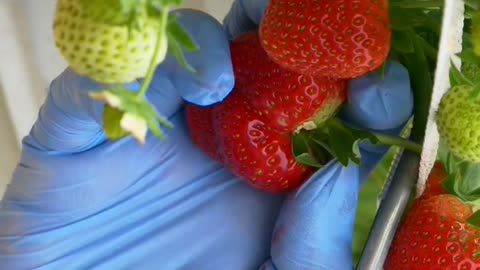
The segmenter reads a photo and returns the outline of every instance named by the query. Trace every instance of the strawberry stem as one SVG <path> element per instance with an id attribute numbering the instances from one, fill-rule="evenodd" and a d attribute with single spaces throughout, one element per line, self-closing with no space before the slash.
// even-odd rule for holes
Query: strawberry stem
<path id="1" fill-rule="evenodd" d="M 376 144 L 380 144 L 390 146 L 397 146 L 402 147 L 413 152 L 417 154 L 421 154 L 422 149 L 421 145 L 417 143 L 399 136 L 394 136 L 388 135 L 370 130 L 355 129 L 346 125 L 344 121 L 336 117 L 334 117 L 327 120 L 326 124 L 331 130 L 335 130 L 331 136 L 340 136 L 341 132 L 350 134 L 354 139 L 359 140 L 369 140 Z"/>
<path id="2" fill-rule="evenodd" d="M 162 50 L 161 46 L 164 46 L 163 41 L 165 34 L 167 30 L 167 26 L 169 14 L 169 7 L 165 5 L 162 9 L 160 17 L 160 24 L 157 35 L 157 40 L 155 46 L 154 53 L 151 60 L 150 64 L 140 89 L 137 95 L 137 99 L 143 99 L 147 91 L 153 77 L 157 64 L 158 53 Z"/>
<path id="3" fill-rule="evenodd" d="M 392 146 L 397 146 L 402 147 L 417 154 L 421 154 L 422 149 L 421 145 L 412 141 L 401 137 L 391 136 L 379 133 L 374 132 L 370 132 L 378 139 L 378 143 L 380 144 Z"/>

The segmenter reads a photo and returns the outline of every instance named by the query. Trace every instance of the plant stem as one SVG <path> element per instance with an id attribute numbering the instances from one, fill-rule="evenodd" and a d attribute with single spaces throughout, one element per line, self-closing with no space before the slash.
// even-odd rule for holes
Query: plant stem
<path id="1" fill-rule="evenodd" d="M 369 130 L 364 130 L 377 138 L 379 144 L 391 146 L 399 146 L 418 154 L 421 154 L 422 146 L 412 141 L 399 136 L 393 136 L 380 133 Z M 361 131 L 361 129 L 353 129 L 347 125 L 340 119 L 335 117 L 328 120 L 330 125 L 336 126 L 339 130 L 343 129 L 344 130 L 354 130 Z"/>
<path id="2" fill-rule="evenodd" d="M 157 60 L 159 51 L 161 51 L 161 47 L 163 44 L 163 37 L 167 31 L 167 27 L 169 11 L 169 7 L 166 6 L 162 8 L 160 19 L 160 25 L 159 30 L 157 34 L 157 40 L 155 46 L 153 55 L 148 69 L 140 89 L 137 95 L 137 99 L 143 99 L 150 84 L 154 74 L 157 64 Z"/>
<path id="3" fill-rule="evenodd" d="M 378 139 L 380 144 L 388 145 L 393 146 L 397 146 L 402 147 L 413 152 L 417 154 L 421 154 L 422 148 L 422 146 L 410 140 L 401 137 L 391 136 L 383 134 L 372 132 L 373 135 Z"/>

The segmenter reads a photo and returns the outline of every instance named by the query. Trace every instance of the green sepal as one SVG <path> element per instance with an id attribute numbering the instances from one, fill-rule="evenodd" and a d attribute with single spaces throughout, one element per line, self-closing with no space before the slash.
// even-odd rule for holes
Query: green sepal
<path id="1" fill-rule="evenodd" d="M 472 48 L 468 47 L 463 49 L 462 50 L 462 51 L 456 55 L 461 59 L 462 63 L 471 63 L 476 65 L 480 65 L 480 57 L 475 54 Z"/>
<path id="2" fill-rule="evenodd" d="M 451 152 L 448 147 L 448 146 L 442 138 L 440 138 L 437 154 L 438 159 L 443 165 L 447 174 L 451 174 L 457 171 L 458 165 L 462 161 L 458 158 L 453 154 Z"/>
<path id="3" fill-rule="evenodd" d="M 452 169 L 451 167 L 446 178 L 442 183 L 442 187 L 450 194 L 454 195 L 467 202 L 472 202 L 476 201 L 480 199 L 480 164 L 472 163 L 464 161 L 457 161 Z"/>
<path id="4" fill-rule="evenodd" d="M 478 82 L 474 84 L 472 88 L 468 98 L 472 101 L 479 101 L 480 99 L 480 82 Z"/>
<path id="5" fill-rule="evenodd" d="M 197 45 L 190 37 L 187 32 L 183 29 L 181 25 L 176 22 L 175 18 L 172 14 L 167 26 L 168 48 L 168 54 L 173 56 L 178 62 L 181 66 L 191 72 L 196 72 L 195 68 L 190 65 L 185 58 L 184 51 L 191 52 L 199 50 Z"/>
<path id="6" fill-rule="evenodd" d="M 447 191 L 448 194 L 450 194 L 458 196 L 457 191 L 458 186 L 456 185 L 457 181 L 457 174 L 455 173 L 449 173 L 445 179 L 441 181 L 441 185 L 445 191 Z"/>
<path id="7" fill-rule="evenodd" d="M 298 163 L 302 164 L 316 168 L 321 168 L 329 161 L 324 159 L 323 160 L 321 155 L 313 155 L 312 152 L 313 150 L 309 143 L 308 135 L 304 132 L 297 132 L 292 137 L 292 152 L 295 158 Z M 321 153 L 316 153 L 319 154 Z"/>
<path id="8" fill-rule="evenodd" d="M 476 227 L 474 228 L 480 229 L 480 210 L 474 213 L 467 219 L 466 223 L 470 225 Z"/>
<path id="9" fill-rule="evenodd" d="M 120 124 L 122 118 L 124 114 L 124 112 L 116 108 L 115 108 L 108 104 L 104 106 L 103 116 L 104 130 L 107 137 L 111 140 L 115 140 L 120 139 L 127 136 L 128 132 L 123 129 Z"/>
<path id="10" fill-rule="evenodd" d="M 361 155 L 359 147 L 359 142 L 367 140 L 374 144 L 378 143 L 377 137 L 370 132 L 352 128 L 346 125 L 340 120 L 334 117 L 325 121 L 323 125 L 312 131 L 312 139 L 318 146 L 323 148 L 339 161 L 343 166 L 347 166 L 350 160 L 356 164 L 360 164 L 361 159 Z"/>
<path id="11" fill-rule="evenodd" d="M 449 73 L 451 87 L 459 85 L 473 85 L 472 81 L 465 76 L 454 64 L 451 60 L 451 65 Z"/>
<path id="12" fill-rule="evenodd" d="M 196 69 L 189 64 L 186 59 L 181 47 L 180 46 L 177 41 L 169 37 L 168 42 L 168 54 L 171 55 L 176 58 L 176 59 L 181 66 L 191 72 L 196 72 Z"/>
<path id="13" fill-rule="evenodd" d="M 179 23 L 174 19 L 173 19 L 171 20 L 170 20 L 167 26 L 167 30 L 170 38 L 174 39 L 178 44 L 178 45 L 186 51 L 191 52 L 199 50 L 199 48 L 195 42 L 193 41 L 189 35 Z M 170 15 L 171 18 L 176 18 L 172 15 Z"/>

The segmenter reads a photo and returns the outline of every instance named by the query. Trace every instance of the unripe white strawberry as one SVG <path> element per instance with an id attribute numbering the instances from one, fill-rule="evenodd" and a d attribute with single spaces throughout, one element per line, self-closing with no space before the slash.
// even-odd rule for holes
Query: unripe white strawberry
<path id="1" fill-rule="evenodd" d="M 100 21 L 96 16 L 102 12 L 101 7 L 97 8 L 95 14 L 89 13 L 89 9 L 79 0 L 58 0 L 54 20 L 53 28 L 55 44 L 72 69 L 79 74 L 87 76 L 101 83 L 126 83 L 142 77 L 146 74 L 155 52 L 157 38 L 162 38 L 162 44 L 155 60 L 157 64 L 164 60 L 167 53 L 167 38 L 166 33 L 159 34 L 161 21 L 156 17 L 149 17 L 146 7 L 142 12 L 141 6 L 135 14 L 135 27 L 131 27 L 132 23 L 116 24 L 111 24 Z M 104 14 L 110 14 L 107 9 Z"/>
<path id="2" fill-rule="evenodd" d="M 436 120 L 441 138 L 445 141 L 451 152 L 463 160 L 475 163 L 480 162 L 480 101 L 469 98 L 473 88 L 468 85 L 457 85 L 450 89 L 442 98 L 436 116 Z"/>

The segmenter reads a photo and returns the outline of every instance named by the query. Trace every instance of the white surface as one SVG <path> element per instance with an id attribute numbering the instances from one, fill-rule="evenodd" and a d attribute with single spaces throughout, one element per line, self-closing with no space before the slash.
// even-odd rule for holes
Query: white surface
<path id="1" fill-rule="evenodd" d="M 44 99 L 49 82 L 57 76 L 66 66 L 64 61 L 54 46 L 51 30 L 52 17 L 54 12 L 55 0 L 0 0 L 0 7 L 0 112 L 0 198 L 1 198 L 6 185 L 10 180 L 13 169 L 18 160 L 21 139 L 28 133 L 37 116 L 38 111 Z M 221 21 L 231 5 L 232 0 L 185 0 L 183 6 L 186 7 L 204 10 Z"/>
<path id="2" fill-rule="evenodd" d="M 452 60 L 456 66 L 460 68 L 460 60 L 454 55 L 462 50 L 462 41 L 464 14 L 464 1 L 458 0 L 446 0 L 442 25 L 442 33 L 440 41 L 436 69 L 433 89 L 433 93 L 429 112 L 429 116 L 420 164 L 419 177 L 417 183 L 417 191 L 416 195 L 419 196 L 423 193 L 426 181 L 436 159 L 439 141 L 439 135 L 435 119 L 435 114 L 441 99 L 444 94 L 450 87 L 449 74 Z"/>

